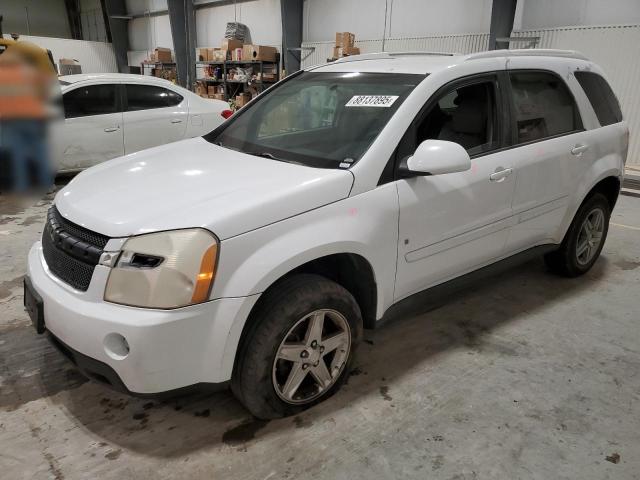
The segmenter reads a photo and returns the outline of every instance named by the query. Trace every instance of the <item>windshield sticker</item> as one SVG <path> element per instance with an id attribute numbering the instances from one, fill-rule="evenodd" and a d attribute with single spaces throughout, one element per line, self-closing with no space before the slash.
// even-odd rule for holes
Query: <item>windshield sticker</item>
<path id="1" fill-rule="evenodd" d="M 355 95 L 346 103 L 345 107 L 384 107 L 389 108 L 399 97 L 396 95 Z"/>

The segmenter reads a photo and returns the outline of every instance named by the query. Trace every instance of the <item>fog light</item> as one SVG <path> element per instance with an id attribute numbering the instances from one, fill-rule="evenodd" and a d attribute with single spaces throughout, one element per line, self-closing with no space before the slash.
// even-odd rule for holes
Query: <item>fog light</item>
<path id="1" fill-rule="evenodd" d="M 130 350 L 129 345 L 126 339 L 122 335 L 115 333 L 109 333 L 105 338 L 103 343 L 104 343 L 105 352 L 112 358 L 116 360 L 120 360 L 124 359 L 128 355 Z"/>

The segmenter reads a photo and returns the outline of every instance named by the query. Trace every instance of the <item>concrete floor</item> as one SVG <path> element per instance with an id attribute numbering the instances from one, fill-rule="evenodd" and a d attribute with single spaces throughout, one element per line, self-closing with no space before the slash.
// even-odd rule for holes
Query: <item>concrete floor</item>
<path id="1" fill-rule="evenodd" d="M 354 372 L 343 390 L 325 403 L 297 417 L 268 422 L 254 421 L 228 392 L 161 402 L 130 398 L 85 380 L 43 338 L 36 335 L 22 309 L 22 284 L 27 248 L 40 236 L 48 201 L 37 201 L 25 208 L 0 201 L 0 477 L 8 479 L 168 478 L 185 479 L 433 479 L 640 479 L 640 198 L 620 197 L 602 257 L 586 277 L 566 280 L 546 273 L 539 259 L 477 284 L 430 312 L 417 301 L 376 331 L 368 333 Z"/>

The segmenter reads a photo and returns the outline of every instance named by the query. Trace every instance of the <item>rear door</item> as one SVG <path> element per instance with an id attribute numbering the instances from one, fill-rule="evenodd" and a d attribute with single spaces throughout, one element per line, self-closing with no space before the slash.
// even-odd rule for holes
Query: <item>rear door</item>
<path id="1" fill-rule="evenodd" d="M 515 58 L 511 59 L 509 75 L 512 109 L 513 152 L 518 172 L 513 204 L 514 224 L 506 249 L 509 254 L 539 244 L 552 242 L 566 212 L 581 174 L 594 159 L 595 145 L 590 144 L 588 134 L 583 127 L 581 116 L 572 92 L 558 73 L 548 71 L 519 68 L 530 64 L 531 59 Z"/>
<path id="2" fill-rule="evenodd" d="M 83 85 L 66 91 L 63 96 L 65 119 L 61 137 L 59 141 L 62 154 L 60 161 L 59 170 L 79 170 L 122 155 L 124 151 L 123 142 L 123 116 L 116 84 L 112 83 Z"/>
<path id="3" fill-rule="evenodd" d="M 186 98 L 170 89 L 154 85 L 136 84 L 124 84 L 124 101 L 125 105 L 124 120 L 124 142 L 126 154 L 183 139 L 185 135 L 188 118 L 188 102 Z"/>

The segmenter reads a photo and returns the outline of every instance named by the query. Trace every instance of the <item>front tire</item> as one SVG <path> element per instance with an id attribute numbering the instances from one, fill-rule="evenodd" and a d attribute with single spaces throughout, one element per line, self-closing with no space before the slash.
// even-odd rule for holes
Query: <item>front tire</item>
<path id="1" fill-rule="evenodd" d="M 558 250 L 545 255 L 545 262 L 551 271 L 567 277 L 574 277 L 582 275 L 589 271 L 599 256 L 604 245 L 608 231 L 610 215 L 610 206 L 606 197 L 599 193 L 595 193 L 584 201 L 576 214 L 562 243 Z"/>
<path id="2" fill-rule="evenodd" d="M 293 415 L 327 398 L 338 390 L 346 378 L 358 344 L 362 336 L 362 321 L 360 309 L 352 295 L 340 285 L 320 275 L 300 274 L 285 279 L 268 292 L 256 311 L 250 328 L 242 342 L 231 386 L 235 395 L 256 418 L 269 419 Z"/>

